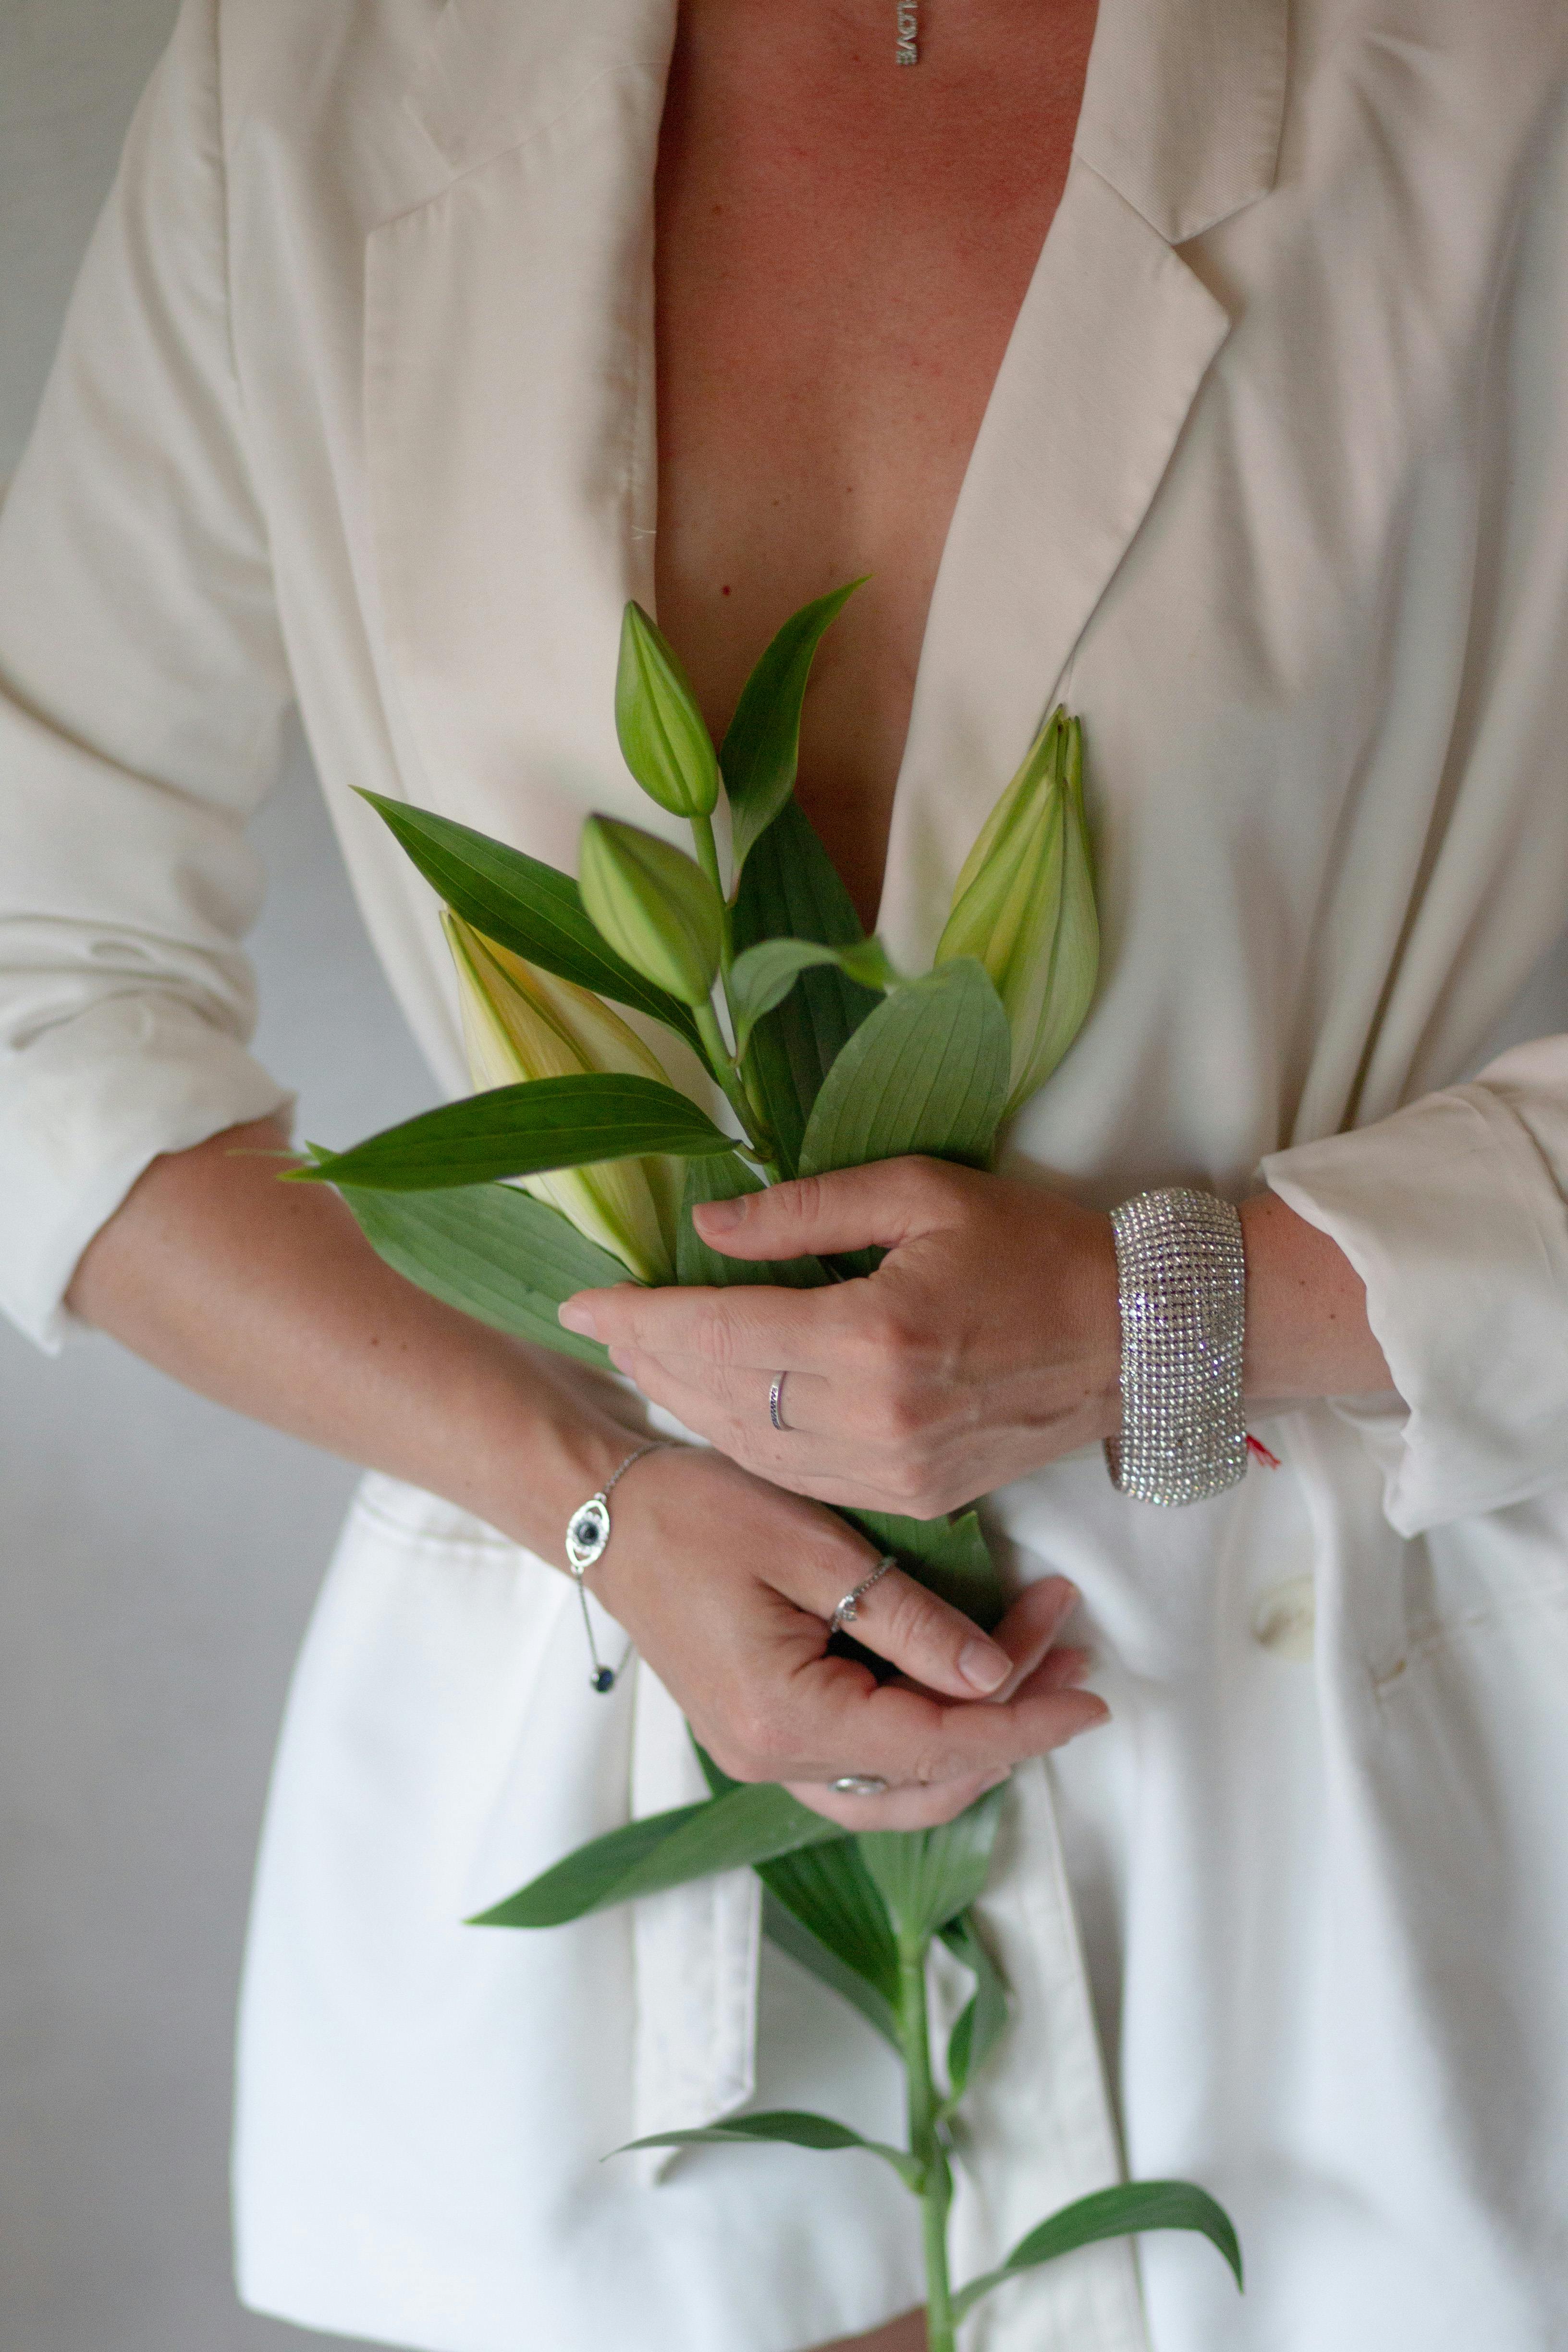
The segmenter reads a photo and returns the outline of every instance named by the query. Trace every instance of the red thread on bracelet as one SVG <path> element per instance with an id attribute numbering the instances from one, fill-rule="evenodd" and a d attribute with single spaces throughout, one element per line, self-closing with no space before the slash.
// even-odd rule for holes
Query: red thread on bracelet
<path id="1" fill-rule="evenodd" d="M 1261 1462 L 1267 1467 L 1277 1470 L 1281 1467 L 1280 1460 L 1256 1437 L 1250 1432 L 1246 1434 L 1246 1444 L 1248 1454 Z"/>

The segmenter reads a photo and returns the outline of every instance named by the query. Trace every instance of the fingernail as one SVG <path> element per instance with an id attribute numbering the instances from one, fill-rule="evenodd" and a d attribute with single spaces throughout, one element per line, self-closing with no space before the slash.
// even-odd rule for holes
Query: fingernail
<path id="1" fill-rule="evenodd" d="M 563 1327 L 579 1335 L 593 1338 L 598 1337 L 596 1319 L 592 1307 L 582 1299 L 574 1298 L 564 1302 L 558 1309 L 558 1319 Z"/>
<path id="2" fill-rule="evenodd" d="M 1094 1711 L 1068 1736 L 1070 1740 L 1091 1729 L 1099 1727 L 1110 1719 L 1110 1711 L 1104 1702 L 1088 1694 L 1084 1694 L 1091 1700 Z"/>
<path id="3" fill-rule="evenodd" d="M 966 1643 L 958 1659 L 959 1671 L 973 1689 L 988 1694 L 999 1687 L 1012 1671 L 1012 1663 L 1005 1652 L 988 1641 L 978 1639 Z"/>
<path id="4" fill-rule="evenodd" d="M 744 1195 L 734 1199 L 703 1203 L 693 1210 L 694 1221 L 704 1234 L 710 1234 L 732 1231 L 743 1221 L 749 1203 Z"/>

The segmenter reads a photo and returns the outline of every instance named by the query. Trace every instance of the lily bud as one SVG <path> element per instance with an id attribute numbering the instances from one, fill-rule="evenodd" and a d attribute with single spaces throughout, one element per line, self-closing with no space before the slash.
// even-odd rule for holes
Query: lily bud
<path id="1" fill-rule="evenodd" d="M 983 961 L 1007 1011 L 1013 1043 L 1008 1117 L 1044 1082 L 1068 1050 L 1087 1015 L 1098 973 L 1099 935 L 1090 852 L 1083 807 L 1081 727 L 1058 707 L 1044 723 L 1020 769 L 999 800 L 961 871 L 936 956 L 937 964 L 964 955 Z"/>
<path id="2" fill-rule="evenodd" d="M 689 1007 L 707 1004 L 720 967 L 725 910 L 715 888 L 693 860 L 655 835 L 613 819 L 595 815 L 585 822 L 580 844 L 579 881 L 584 908 L 600 934 L 635 970 Z"/>
<path id="3" fill-rule="evenodd" d="M 619 740 L 627 766 L 643 790 L 668 813 L 688 818 L 710 814 L 718 801 L 720 772 L 713 744 L 680 663 L 666 638 L 638 604 L 631 601 L 625 608 L 616 691 L 616 720 Z"/>
<path id="4" fill-rule="evenodd" d="M 665 1070 L 642 1040 L 596 995 L 534 967 L 446 911 L 441 919 L 457 969 L 466 1050 L 476 1091 L 541 1078 L 603 1072 L 644 1076 L 668 1084 Z M 583 1234 L 620 1258 L 637 1278 L 655 1285 L 673 1282 L 680 1173 L 672 1160 L 652 1157 L 582 1166 L 519 1179 L 521 1187 L 562 1212 Z"/>

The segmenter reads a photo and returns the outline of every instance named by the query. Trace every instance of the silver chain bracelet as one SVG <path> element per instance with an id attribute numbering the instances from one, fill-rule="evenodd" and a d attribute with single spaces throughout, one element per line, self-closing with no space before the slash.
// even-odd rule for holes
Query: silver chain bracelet
<path id="1" fill-rule="evenodd" d="M 1121 1491 L 1154 1505 L 1179 1506 L 1211 1497 L 1237 1483 L 1246 1474 L 1247 1456 L 1242 1389 L 1246 1270 L 1239 1215 L 1232 1204 L 1212 1194 L 1185 1187 L 1143 1192 L 1110 1213 L 1117 1253 L 1121 1331 L 1122 1432 L 1105 1445 L 1110 1476 Z"/>
<path id="2" fill-rule="evenodd" d="M 611 1669 L 599 1657 L 587 1603 L 584 1579 L 586 1570 L 601 1558 L 608 1544 L 612 1529 L 608 1496 L 619 1481 L 635 1464 L 655 1450 L 664 1450 L 669 1441 L 653 1440 L 640 1445 L 626 1455 L 600 1490 L 575 1509 L 568 1524 L 564 1545 L 569 1570 L 575 1582 L 591 1662 L 590 1686 L 601 1696 L 611 1692 L 626 1661 L 623 1659 L 621 1667 Z"/>

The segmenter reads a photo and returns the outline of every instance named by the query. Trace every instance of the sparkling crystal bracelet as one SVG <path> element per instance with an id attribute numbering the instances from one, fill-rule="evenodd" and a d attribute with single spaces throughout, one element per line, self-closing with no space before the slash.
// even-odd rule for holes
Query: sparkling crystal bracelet
<path id="1" fill-rule="evenodd" d="M 1117 1255 L 1121 1331 L 1122 1432 L 1105 1446 L 1112 1481 L 1123 1492 L 1155 1505 L 1180 1506 L 1219 1494 L 1244 1477 L 1247 1457 L 1242 1386 L 1246 1273 L 1239 1216 L 1230 1202 L 1194 1189 L 1173 1188 L 1142 1193 L 1111 1213 Z"/>

